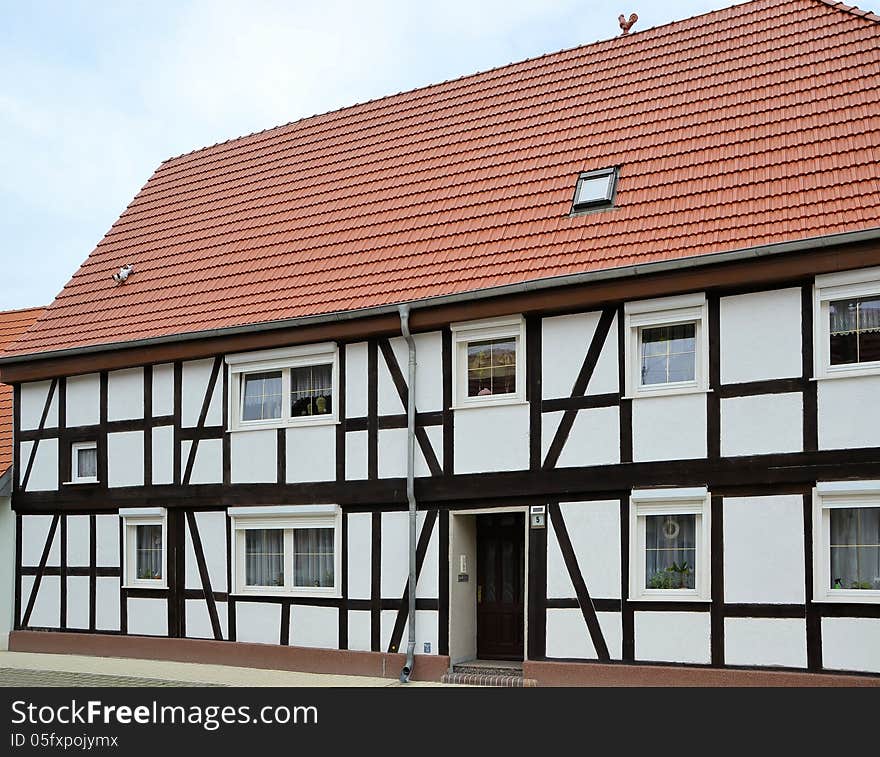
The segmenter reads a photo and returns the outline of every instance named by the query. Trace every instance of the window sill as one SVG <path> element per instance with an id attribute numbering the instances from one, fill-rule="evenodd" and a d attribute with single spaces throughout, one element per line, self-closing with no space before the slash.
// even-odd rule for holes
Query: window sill
<path id="1" fill-rule="evenodd" d="M 259 431 L 283 429 L 293 429 L 303 427 L 330 426 L 338 425 L 340 422 L 337 417 L 305 420 L 287 421 L 280 421 L 255 425 L 236 426 L 229 429 L 230 433 Z"/>
<path id="2" fill-rule="evenodd" d="M 810 379 L 812 381 L 819 381 L 855 378 L 873 376 L 880 376 L 880 364 L 872 363 L 861 367 L 833 368 L 826 368 L 822 374 Z"/>
<path id="3" fill-rule="evenodd" d="M 680 387 L 682 388 L 659 389 L 651 391 L 638 392 L 626 395 L 622 398 L 626 400 L 649 399 L 659 397 L 679 396 L 690 395 L 707 394 L 712 393 L 712 389 L 696 387 Z"/>
<path id="4" fill-rule="evenodd" d="M 679 593 L 680 590 L 668 590 L 670 591 L 659 594 L 628 596 L 626 601 L 633 602 L 670 602 L 711 603 L 711 597 L 693 594 L 691 593 L 687 594 Z"/>
<path id="5" fill-rule="evenodd" d="M 335 589 L 331 590 L 310 591 L 299 589 L 294 591 L 284 590 L 272 590 L 269 586 L 264 590 L 239 590 L 229 595 L 231 599 L 242 598 L 244 599 L 256 597 L 263 597 L 268 599 L 273 597 L 284 598 L 300 598 L 319 597 L 331 599 L 341 599 L 342 595 L 340 591 Z"/>
<path id="6" fill-rule="evenodd" d="M 62 486 L 81 486 L 96 485 L 100 483 L 100 481 L 96 479 L 92 480 L 88 480 L 68 481 L 62 482 Z"/>
<path id="7" fill-rule="evenodd" d="M 145 582 L 125 583 L 121 587 L 127 590 L 167 590 L 168 586 L 166 582 Z"/>
<path id="8" fill-rule="evenodd" d="M 880 604 L 880 591 L 868 590 L 849 590 L 849 592 L 840 596 L 826 596 L 812 600 L 814 604 Z M 848 590 L 843 589 L 834 591 L 847 592 Z"/>
<path id="9" fill-rule="evenodd" d="M 519 397 L 507 398 L 499 398 L 484 399 L 470 403 L 456 403 L 452 405 L 450 409 L 456 411 L 461 410 L 480 409 L 478 408 L 505 406 L 526 405 L 530 404 L 524 399 Z"/>

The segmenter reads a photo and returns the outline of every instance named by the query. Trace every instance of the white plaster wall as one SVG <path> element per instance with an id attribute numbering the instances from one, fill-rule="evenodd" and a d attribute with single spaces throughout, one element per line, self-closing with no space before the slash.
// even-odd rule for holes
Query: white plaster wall
<path id="1" fill-rule="evenodd" d="M 439 597 L 439 516 L 432 529 L 422 566 L 418 579 L 416 593 L 417 598 L 430 598 L 435 599 Z M 419 532 L 424 519 L 418 520 Z"/>
<path id="2" fill-rule="evenodd" d="M 230 438 L 230 474 L 232 483 L 275 483 L 277 479 L 277 431 L 273 429 L 231 433 Z"/>
<path id="3" fill-rule="evenodd" d="M 529 469 L 529 404 L 516 404 L 490 407 L 472 408 L 456 410 L 454 422 L 455 474 Z"/>
<path id="4" fill-rule="evenodd" d="M 725 641 L 724 660 L 727 665 L 742 665 L 779 666 L 797 668 L 805 668 L 807 664 L 806 631 L 806 622 L 802 619 L 746 618 L 726 618 L 724 629 Z"/>
<path id="5" fill-rule="evenodd" d="M 98 576 L 96 580 L 96 630 L 120 630 L 120 579 L 116 577 L 106 577 Z"/>
<path id="6" fill-rule="evenodd" d="M 398 478 L 406 476 L 407 456 L 407 428 L 398 429 L 379 429 L 378 434 L 378 474 L 380 478 Z M 442 426 L 430 426 L 425 428 L 426 434 L 431 444 L 438 462 L 442 469 L 443 461 Z M 430 471 L 420 444 L 416 441 L 415 452 L 415 476 L 424 477 L 432 475 Z"/>
<path id="7" fill-rule="evenodd" d="M 387 415 L 405 413 L 406 409 L 401 401 L 392 378 L 383 353 L 378 349 L 377 391 L 378 405 L 378 411 L 380 415 Z M 398 354 L 398 363 L 406 381 L 407 375 L 407 362 L 401 362 Z"/>
<path id="8" fill-rule="evenodd" d="M 336 453 L 335 449 L 336 425 L 327 425 L 287 429 L 286 442 L 287 482 L 292 483 L 310 481 L 334 481 L 336 477 Z"/>
<path id="9" fill-rule="evenodd" d="M 39 491 L 53 491 L 58 489 L 58 451 L 59 447 L 57 439 L 41 439 L 37 448 L 26 489 L 28 492 Z M 34 442 L 20 442 L 20 462 L 21 467 L 19 474 L 23 479 Z"/>
<path id="10" fill-rule="evenodd" d="M 52 381 L 27 382 L 21 385 L 20 398 L 20 430 L 30 430 L 38 428 L 41 419 L 49 389 Z M 56 390 L 49 408 L 44 428 L 55 428 L 58 424 L 58 394 Z"/>
<path id="11" fill-rule="evenodd" d="M 437 611 L 429 610 L 416 610 L 416 639 L 415 654 L 424 654 L 424 644 L 428 641 L 431 645 L 431 654 L 437 654 L 438 634 Z M 381 651 L 388 651 L 398 612 L 394 610 L 382 610 L 381 615 L 381 642 L 380 647 Z M 404 625 L 399 648 L 393 651 L 405 652 L 408 641 L 408 618 Z"/>
<path id="12" fill-rule="evenodd" d="M 428 412 L 442 410 L 442 383 L 443 379 L 442 360 L 442 332 L 430 332 L 415 335 L 417 359 L 416 380 L 416 405 L 418 412 Z M 379 360 L 378 408 L 380 414 L 393 414 L 406 412 L 392 381 L 383 356 L 380 349 Z M 408 385 L 408 348 L 403 336 L 390 339 L 390 343 L 401 371 Z"/>
<path id="13" fill-rule="evenodd" d="M 0 562 L 0 652 L 8 648 L 8 635 L 13 625 L 14 589 L 14 559 L 10 559 L 15 553 L 15 516 L 11 509 L 10 498 L 6 497 L 0 497 L 0 554 L 3 558 Z"/>
<path id="14" fill-rule="evenodd" d="M 71 567 L 88 567 L 90 560 L 90 520 L 88 515 L 72 515 L 67 517 L 67 565 Z"/>
<path id="15" fill-rule="evenodd" d="M 225 512 L 197 512 L 195 516 L 212 590 L 216 592 L 226 592 L 226 555 L 227 549 Z M 192 536 L 187 518 L 185 533 L 185 569 L 187 589 L 202 589 L 202 582 L 195 553 Z"/>
<path id="16" fill-rule="evenodd" d="M 800 392 L 721 399 L 721 456 L 738 456 L 803 451 L 803 397 Z"/>
<path id="17" fill-rule="evenodd" d="M 214 360 L 210 358 L 203 360 L 184 362 L 182 369 L 181 424 L 185 427 L 197 426 L 198 421 L 213 366 Z M 217 379 L 209 406 L 205 422 L 206 426 L 222 425 L 222 367 Z"/>
<path id="18" fill-rule="evenodd" d="M 477 551 L 476 516 L 450 512 L 450 564 L 449 639 L 449 653 L 453 663 L 475 659 L 477 654 L 476 609 L 476 589 Z M 461 555 L 466 559 L 468 580 L 459 582 Z"/>
<path id="19" fill-rule="evenodd" d="M 140 431 L 107 433 L 107 443 L 108 487 L 144 486 L 144 433 Z"/>
<path id="20" fill-rule="evenodd" d="M 31 567 L 39 565 L 40 560 L 53 518 L 51 515 L 23 515 L 21 519 L 22 529 L 22 566 Z M 46 564 L 51 567 L 56 567 L 60 565 L 60 523 L 55 532 Z"/>
<path id="21" fill-rule="evenodd" d="M 127 601 L 127 634 L 135 635 L 168 636 L 167 600 L 163 598 L 139 598 L 129 597 Z"/>
<path id="22" fill-rule="evenodd" d="M 89 374 L 81 376 L 71 376 L 66 379 L 66 423 L 67 427 L 98 425 L 100 421 L 100 379 L 99 374 Z"/>
<path id="23" fill-rule="evenodd" d="M 346 432 L 345 480 L 363 480 L 368 478 L 368 432 L 364 431 Z"/>
<path id="24" fill-rule="evenodd" d="M 558 460 L 556 468 L 575 467 L 620 463 L 619 409 L 615 407 L 584 409 L 578 412 Z M 546 455 L 565 412 L 543 413 L 542 424 L 542 460 Z"/>
<path id="25" fill-rule="evenodd" d="M 244 642 L 252 642 L 272 644 L 280 644 L 281 605 L 277 604 L 250 602 L 238 602 L 236 606 L 236 640 Z"/>
<path id="26" fill-rule="evenodd" d="M 368 369 L 367 360 L 367 346 L 365 342 L 346 345 L 345 370 L 345 413 L 347 418 L 365 417 L 368 411 L 367 404 Z"/>
<path id="27" fill-rule="evenodd" d="M 710 612 L 662 612 L 634 612 L 635 660 L 708 664 L 711 660 L 710 641 L 711 635 Z"/>
<path id="28" fill-rule="evenodd" d="M 199 442 L 191 474 L 190 484 L 212 483 L 222 483 L 222 460 L 223 452 L 221 439 L 204 439 Z M 192 442 L 184 439 L 181 443 L 181 481 L 186 468 L 190 447 Z"/>
<path id="29" fill-rule="evenodd" d="M 877 399 L 880 395 L 880 375 L 845 379 L 823 380 L 818 382 L 818 436 L 820 449 L 839 449 L 880 446 L 880 403 Z"/>
<path id="30" fill-rule="evenodd" d="M 845 618 L 827 617 L 822 619 L 822 653 L 823 667 L 830 670 L 842 670 L 880 673 L 880 618 Z"/>
<path id="31" fill-rule="evenodd" d="M 408 560 L 409 518 L 408 512 L 382 513 L 381 558 L 381 598 L 401 598 L 408 578 L 409 564 Z M 425 570 L 430 568 L 426 559 L 417 587 L 417 597 L 419 586 L 425 590 L 434 589 L 433 597 L 437 597 L 436 560 L 435 556 L 434 579 L 427 577 Z M 426 515 L 424 511 L 418 511 L 417 516 L 417 539 L 421 535 Z M 431 541 L 436 541 L 437 524 L 435 520 Z"/>
<path id="32" fill-rule="evenodd" d="M 44 575 L 40 584 L 28 624 L 28 627 L 37 628 L 58 628 L 60 624 L 60 576 L 48 576 Z M 22 576 L 21 612 L 23 616 L 29 601 L 35 578 L 34 576 Z"/>
<path id="33" fill-rule="evenodd" d="M 86 576 L 69 576 L 67 580 L 67 627 L 75 629 L 88 629 L 89 625 L 90 595 L 90 578 Z"/>
<path id="34" fill-rule="evenodd" d="M 355 651 L 371 651 L 371 611 L 355 611 L 348 611 L 348 649 Z"/>
<path id="35" fill-rule="evenodd" d="M 96 516 L 96 557 L 97 565 L 101 567 L 120 567 L 120 547 L 119 540 L 120 518 L 114 514 L 101 514 Z"/>
<path id="36" fill-rule="evenodd" d="M 632 404 L 633 444 L 633 458 L 635 462 L 659 460 L 702 458 L 706 456 L 706 395 L 702 393 L 633 399 Z"/>
<path id="37" fill-rule="evenodd" d="M 577 608 L 547 609 L 546 632 L 546 649 L 548 658 L 598 659 L 597 653 L 581 610 Z M 620 613 L 612 612 L 598 612 L 597 617 L 611 659 L 622 659 L 622 631 Z"/>
<path id="38" fill-rule="evenodd" d="M 293 646 L 338 649 L 339 609 L 332 607 L 325 607 L 298 605 L 292 605 L 290 615 L 289 645 Z"/>
<path id="39" fill-rule="evenodd" d="M 172 363 L 153 366 L 152 379 L 152 416 L 167 416 L 173 414 L 174 406 L 174 372 Z"/>
<path id="40" fill-rule="evenodd" d="M 144 403 L 143 368 L 135 368 L 108 372 L 108 420 L 112 421 L 117 420 L 144 418 Z"/>
<path id="41" fill-rule="evenodd" d="M 616 499 L 607 501 L 562 503 L 560 507 L 579 566 L 591 597 L 599 599 L 619 599 L 621 594 L 620 557 L 620 504 Z M 576 595 L 561 553 L 553 526 L 548 517 L 548 527 L 553 535 L 547 539 L 547 597 L 552 598 L 572 598 Z"/>
<path id="42" fill-rule="evenodd" d="M 174 483 L 174 426 L 156 426 L 151 433 L 152 457 L 152 481 L 153 485 L 166 484 Z"/>
<path id="43" fill-rule="evenodd" d="M 371 557 L 372 517 L 370 513 L 352 513 L 347 516 L 348 588 L 348 597 L 356 599 L 369 599 L 371 595 Z"/>
<path id="44" fill-rule="evenodd" d="M 803 510 L 802 497 L 795 495 L 763 497 L 725 498 L 723 503 L 724 557 L 724 598 L 727 603 L 803 603 L 805 599 Z"/>
<path id="45" fill-rule="evenodd" d="M 571 395 L 574 383 L 581 368 L 602 313 L 596 312 L 551 317 L 542 319 L 542 395 L 545 399 L 567 397 Z M 615 316 L 587 389 L 588 395 L 618 392 L 617 340 L 617 320 Z"/>
<path id="46" fill-rule="evenodd" d="M 187 638 L 215 639 L 206 600 L 185 600 L 186 626 L 186 634 Z M 219 601 L 216 605 L 220 624 L 222 637 L 228 640 L 228 621 L 227 604 Z"/>
<path id="47" fill-rule="evenodd" d="M 769 379 L 801 376 L 802 371 L 801 292 L 799 288 L 786 289 L 724 297 L 720 299 L 721 373 L 722 383 L 737 383 Z"/>

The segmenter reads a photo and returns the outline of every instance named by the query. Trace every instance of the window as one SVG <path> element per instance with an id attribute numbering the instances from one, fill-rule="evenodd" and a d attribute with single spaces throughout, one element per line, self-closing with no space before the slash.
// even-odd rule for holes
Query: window
<path id="1" fill-rule="evenodd" d="M 524 341 L 524 320 L 520 315 L 515 317 L 452 325 L 454 346 L 453 357 L 453 373 L 455 406 L 459 408 L 525 402 Z"/>
<path id="2" fill-rule="evenodd" d="M 164 508 L 134 508 L 119 510 L 123 520 L 124 538 L 124 584 L 130 587 L 167 587 L 166 570 L 166 512 Z"/>
<path id="3" fill-rule="evenodd" d="M 630 599 L 644 600 L 677 598 L 682 599 L 708 600 L 710 595 L 709 542 L 710 524 L 709 495 L 705 488 L 669 489 L 637 490 L 632 491 L 630 511 Z"/>
<path id="4" fill-rule="evenodd" d="M 814 601 L 833 602 L 880 602 L 880 481 L 847 481 L 841 482 L 818 483 L 814 491 L 814 557 Z"/>
<path id="5" fill-rule="evenodd" d="M 818 379 L 880 373 L 880 267 L 827 275 L 817 277 L 814 292 L 814 334 L 815 375 Z"/>
<path id="6" fill-rule="evenodd" d="M 229 508 L 233 521 L 235 560 L 235 586 L 238 593 L 278 593 L 290 595 L 305 595 L 314 594 L 338 596 L 339 590 L 341 511 L 334 505 L 315 506 L 265 507 L 249 507 Z"/>
<path id="7" fill-rule="evenodd" d="M 338 358 L 336 346 L 333 342 L 286 349 L 227 356 L 226 361 L 230 368 L 230 417 L 232 430 L 332 423 L 337 421 L 335 398 L 338 390 Z"/>
<path id="8" fill-rule="evenodd" d="M 93 483 L 98 481 L 97 446 L 97 442 L 79 442 L 71 445 L 71 483 Z"/>
<path id="9" fill-rule="evenodd" d="M 698 294 L 625 304 L 625 333 L 627 396 L 639 397 L 706 391 L 708 387 L 708 360 L 705 295 Z"/>
<path id="10" fill-rule="evenodd" d="M 578 178 L 576 185 L 572 209 L 575 212 L 608 206 L 612 204 L 615 195 L 618 172 L 618 168 L 608 168 L 582 173 Z"/>

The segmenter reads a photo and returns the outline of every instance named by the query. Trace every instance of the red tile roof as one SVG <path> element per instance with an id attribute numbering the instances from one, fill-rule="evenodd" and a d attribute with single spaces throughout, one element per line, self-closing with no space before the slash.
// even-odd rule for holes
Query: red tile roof
<path id="1" fill-rule="evenodd" d="M 31 308 L 31 309 L 0 312 L 0 353 L 22 335 L 44 312 L 44 308 Z M 0 477 L 6 472 L 12 462 L 12 387 L 0 383 Z"/>
<path id="2" fill-rule="evenodd" d="M 880 18 L 849 6 L 818 0 L 757 0 L 719 11 L 320 115 L 173 158 L 161 165 L 36 325 L 14 348 L 19 353 L 112 343 L 379 306 L 531 280 L 880 227 Z M 574 217 L 568 215 L 578 172 L 620 164 L 617 209 Z M 109 276 L 126 262 L 136 269 L 126 285 L 115 287 Z"/>

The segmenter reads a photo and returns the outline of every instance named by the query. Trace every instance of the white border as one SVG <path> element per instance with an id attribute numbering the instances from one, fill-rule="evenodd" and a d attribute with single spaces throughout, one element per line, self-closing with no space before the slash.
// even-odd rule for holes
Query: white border
<path id="1" fill-rule="evenodd" d="M 98 467 L 98 446 L 96 441 L 84 441 L 71 444 L 71 480 L 66 483 L 73 484 L 96 483 L 100 480 L 97 475 Z M 82 477 L 78 475 L 78 452 L 84 449 L 94 449 L 96 453 L 96 476 Z"/>
<path id="2" fill-rule="evenodd" d="M 167 539 L 167 513 L 165 508 L 121 508 L 119 514 L 122 520 L 123 536 L 123 588 L 167 588 L 168 562 Z M 136 549 L 134 543 L 136 536 L 136 526 L 160 525 L 162 529 L 162 556 L 163 570 L 161 579 L 136 579 Z"/>

